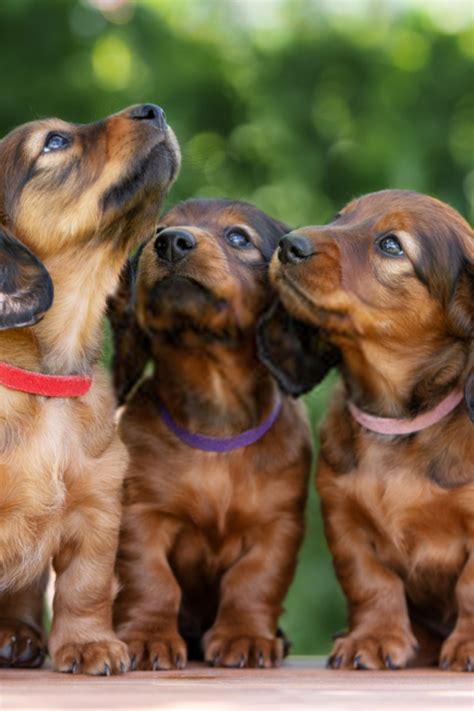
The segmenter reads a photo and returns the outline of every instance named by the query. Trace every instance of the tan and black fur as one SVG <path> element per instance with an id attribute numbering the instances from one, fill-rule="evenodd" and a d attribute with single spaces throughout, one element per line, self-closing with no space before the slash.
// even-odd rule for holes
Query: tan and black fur
<path id="1" fill-rule="evenodd" d="M 120 493 L 127 460 L 126 450 L 115 431 L 113 420 L 115 400 L 106 374 L 98 362 L 106 297 L 113 290 L 129 249 L 155 227 L 158 206 L 179 169 L 179 150 L 158 106 L 136 106 L 91 125 L 74 125 L 58 119 L 39 120 L 17 128 L 0 142 L 0 262 L 2 273 L 0 288 L 0 360 L 23 369 L 54 375 L 79 374 L 93 376 L 89 394 L 79 398 L 48 398 L 0 387 L 0 666 L 38 666 L 45 656 L 45 640 L 41 622 L 43 596 L 51 558 L 57 577 L 49 651 L 56 670 L 97 674 L 125 671 L 128 666 L 127 650 L 112 631 L 111 606 L 115 591 L 113 571 L 120 517 Z"/>

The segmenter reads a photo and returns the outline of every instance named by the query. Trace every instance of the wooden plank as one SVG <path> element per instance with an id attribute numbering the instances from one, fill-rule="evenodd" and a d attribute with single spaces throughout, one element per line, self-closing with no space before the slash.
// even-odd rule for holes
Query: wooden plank
<path id="1" fill-rule="evenodd" d="M 335 711 L 407 711 L 411 709 L 418 711 L 448 711 L 461 709 L 474 711 L 474 674 L 442 672 L 436 669 L 419 669 L 379 672 L 326 670 L 322 659 L 292 657 L 279 670 L 235 670 L 213 669 L 201 664 L 192 664 L 183 672 L 134 672 L 122 677 L 100 678 L 56 674 L 47 669 L 35 671 L 0 669 L 0 710 L 5 711 L 22 709 L 61 710 L 103 709 L 134 710 L 171 709 L 175 711 L 226 711 L 268 709 L 275 711 L 296 711 L 317 709 Z"/>

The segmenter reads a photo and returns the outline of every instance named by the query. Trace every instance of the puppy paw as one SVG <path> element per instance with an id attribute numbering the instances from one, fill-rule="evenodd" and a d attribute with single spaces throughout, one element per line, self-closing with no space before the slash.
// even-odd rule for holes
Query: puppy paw
<path id="1" fill-rule="evenodd" d="M 346 636 L 338 638 L 335 642 L 330 656 L 327 663 L 328 667 L 334 669 L 355 669 L 359 670 L 394 669 L 405 667 L 416 654 L 418 646 L 415 638 L 411 633 L 401 630 L 392 630 L 390 634 L 377 632 L 360 634 L 354 632 Z"/>
<path id="2" fill-rule="evenodd" d="M 444 643 L 441 649 L 439 667 L 444 670 L 474 672 L 474 634 L 470 636 L 454 633 L 453 632 Z"/>
<path id="3" fill-rule="evenodd" d="M 130 668 L 130 661 L 126 644 L 118 640 L 103 640 L 88 643 L 66 644 L 60 647 L 52 656 L 53 666 L 58 671 L 66 673 L 80 673 L 93 675 L 106 676 L 125 673 Z"/>
<path id="4" fill-rule="evenodd" d="M 249 636 L 230 634 L 221 634 L 217 632 L 206 636 L 204 644 L 205 661 L 213 666 L 218 666 L 236 668 L 252 667 L 263 668 L 269 668 L 279 666 L 283 659 L 285 650 L 285 644 L 282 637 L 269 637 Z"/>
<path id="5" fill-rule="evenodd" d="M 161 635 L 145 640 L 133 640 L 128 641 L 128 646 L 131 663 L 131 670 L 151 670 L 156 671 L 161 670 L 184 669 L 187 662 L 187 651 L 185 641 L 177 634 L 171 634 L 167 635 Z"/>
<path id="6" fill-rule="evenodd" d="M 0 667 L 33 668 L 39 667 L 43 664 L 46 654 L 46 646 L 39 632 L 28 625 L 17 620 L 12 620 L 2 619 L 0 622 Z"/>

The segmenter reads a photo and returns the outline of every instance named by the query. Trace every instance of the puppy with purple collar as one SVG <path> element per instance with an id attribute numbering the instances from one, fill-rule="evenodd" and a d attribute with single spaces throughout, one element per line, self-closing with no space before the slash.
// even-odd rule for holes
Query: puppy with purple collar
<path id="1" fill-rule="evenodd" d="M 267 276 L 269 261 L 287 227 L 248 204 L 226 200 L 192 200 L 177 206 L 165 216 L 155 237 L 145 245 L 110 306 L 116 348 L 115 383 L 119 398 L 126 403 L 119 427 L 131 458 L 125 484 L 124 509 L 117 568 L 122 588 L 115 605 L 115 626 L 120 638 L 128 643 L 134 669 L 184 668 L 188 656 L 201 657 L 217 667 L 277 666 L 289 648 L 277 625 L 283 602 L 295 570 L 298 550 L 303 536 L 307 482 L 311 457 L 310 437 L 302 404 L 280 394 L 277 384 L 256 355 L 256 325 L 272 298 Z M 136 384 L 149 360 L 153 363 L 154 373 Z"/>

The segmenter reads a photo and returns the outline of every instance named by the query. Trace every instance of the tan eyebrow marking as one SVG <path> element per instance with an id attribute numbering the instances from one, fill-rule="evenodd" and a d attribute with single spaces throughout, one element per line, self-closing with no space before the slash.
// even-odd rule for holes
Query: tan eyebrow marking
<path id="1" fill-rule="evenodd" d="M 72 125 L 58 119 L 49 119 L 42 122 L 37 126 L 31 132 L 27 137 L 24 143 L 24 148 L 29 157 L 33 158 L 40 154 L 47 136 L 50 132 L 54 131 L 71 133 L 73 129 Z"/>

